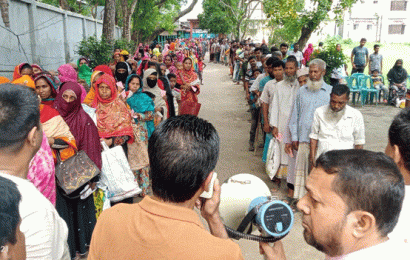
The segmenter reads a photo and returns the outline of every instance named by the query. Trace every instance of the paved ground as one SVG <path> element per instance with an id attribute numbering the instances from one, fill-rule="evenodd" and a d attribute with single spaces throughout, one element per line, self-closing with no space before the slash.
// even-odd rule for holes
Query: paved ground
<path id="1" fill-rule="evenodd" d="M 216 170 L 219 179 L 223 181 L 233 175 L 240 173 L 250 173 L 262 178 L 272 189 L 272 185 L 264 170 L 264 165 L 261 160 L 262 148 L 255 154 L 247 150 L 249 137 L 250 123 L 250 115 L 247 111 L 248 107 L 244 99 L 244 94 L 242 85 L 234 85 L 228 75 L 229 71 L 228 67 L 221 65 L 208 63 L 204 73 L 204 84 L 201 89 L 201 94 L 198 96 L 202 106 L 199 116 L 211 122 L 216 128 L 219 134 L 221 141 L 221 149 L 220 158 Z M 388 128 L 392 119 L 400 110 L 390 106 L 380 105 L 378 106 L 372 106 L 358 107 L 364 116 L 366 131 L 366 139 L 367 143 L 364 148 L 375 151 L 383 151 L 387 141 L 387 134 Z M 314 249 L 306 244 L 302 234 L 303 230 L 301 226 L 301 214 L 296 212 L 296 219 L 294 227 L 287 237 L 283 240 L 288 259 L 302 260 L 317 259 L 324 259 L 323 254 Z M 240 240 L 239 243 L 242 249 L 245 259 L 262 259 L 258 252 L 258 243 L 251 241 Z M 286 187 L 282 187 L 283 194 Z"/>

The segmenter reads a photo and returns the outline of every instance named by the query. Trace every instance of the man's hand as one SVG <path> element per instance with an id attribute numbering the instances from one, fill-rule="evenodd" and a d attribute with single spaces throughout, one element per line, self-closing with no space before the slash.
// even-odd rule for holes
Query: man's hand
<path id="1" fill-rule="evenodd" d="M 298 141 L 292 141 L 292 146 L 293 150 L 294 150 L 298 151 L 299 143 Z"/>
<path id="2" fill-rule="evenodd" d="M 315 162 L 315 154 L 310 153 L 309 157 L 309 161 L 312 167 L 316 167 Z"/>
<path id="3" fill-rule="evenodd" d="M 273 137 L 278 138 L 278 133 L 279 135 L 278 128 L 277 127 L 273 127 L 272 132 Z"/>
<path id="4" fill-rule="evenodd" d="M 246 100 L 249 101 L 250 99 L 250 94 L 248 91 L 246 94 Z"/>
<path id="5" fill-rule="evenodd" d="M 260 242 L 259 244 L 260 254 L 263 254 L 267 260 L 286 260 L 286 257 L 282 242 L 280 241 L 278 241 L 274 243 L 273 247 L 272 247 L 267 243 Z"/>
<path id="6" fill-rule="evenodd" d="M 286 143 L 285 146 L 285 152 L 289 155 L 293 154 L 292 153 L 292 151 L 293 147 L 292 144 Z"/>
<path id="7" fill-rule="evenodd" d="M 263 128 L 264 132 L 268 133 L 271 132 L 271 129 L 268 123 L 264 123 L 264 124 Z"/>

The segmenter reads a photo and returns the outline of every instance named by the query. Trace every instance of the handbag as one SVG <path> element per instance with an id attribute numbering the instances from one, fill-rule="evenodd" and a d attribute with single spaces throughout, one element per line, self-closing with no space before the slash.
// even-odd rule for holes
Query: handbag
<path id="1" fill-rule="evenodd" d="M 201 106 L 201 104 L 197 102 L 187 101 L 182 101 L 179 107 L 180 108 L 179 115 L 183 115 L 186 114 L 198 116 Z"/>
<path id="2" fill-rule="evenodd" d="M 123 149 L 120 145 L 112 148 L 109 148 L 105 142 L 101 142 L 103 147 L 102 158 L 102 167 L 101 176 L 100 180 L 99 187 L 106 187 L 107 191 L 107 198 L 112 202 L 117 202 L 122 200 L 126 198 L 134 197 L 142 192 L 139 186 L 131 169 Z"/>
<path id="3" fill-rule="evenodd" d="M 57 181 L 58 186 L 65 192 L 65 195 L 69 195 L 79 190 L 94 178 L 100 174 L 100 170 L 84 151 L 79 151 L 73 156 L 63 161 L 61 159 L 59 151 L 57 151 L 56 154 L 57 159 L 57 163 L 55 169 L 55 173 Z"/>

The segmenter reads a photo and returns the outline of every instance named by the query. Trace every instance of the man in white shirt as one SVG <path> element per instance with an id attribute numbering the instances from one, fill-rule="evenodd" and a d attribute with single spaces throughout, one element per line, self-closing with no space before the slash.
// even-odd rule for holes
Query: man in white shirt
<path id="1" fill-rule="evenodd" d="M 19 208 L 21 219 L 21 224 L 20 229 L 25 235 L 27 259 L 70 259 L 67 242 L 68 230 L 67 225 L 57 212 L 52 204 L 37 190 L 33 184 L 26 179 L 28 174 L 29 164 L 32 158 L 39 149 L 42 142 L 42 131 L 39 119 L 40 118 L 38 98 L 29 88 L 22 86 L 10 84 L 2 84 L 0 87 L 0 176 L 8 179 L 14 182 L 21 194 L 22 200 Z"/>
<path id="2" fill-rule="evenodd" d="M 330 104 L 317 108 L 314 115 L 310 137 L 310 162 L 314 166 L 314 161 L 323 153 L 330 150 L 353 149 L 362 149 L 365 142 L 365 132 L 363 116 L 359 111 L 347 105 L 349 99 L 350 89 L 345 85 L 340 85 L 333 87 L 330 97 Z"/>
<path id="3" fill-rule="evenodd" d="M 297 43 L 295 43 L 293 49 L 293 51 L 289 51 L 288 53 L 288 57 L 290 56 L 294 56 L 296 59 L 298 63 L 298 68 L 300 68 L 302 63 L 303 58 L 303 54 L 299 49 L 299 44 Z"/>
<path id="4" fill-rule="evenodd" d="M 409 259 L 409 245 L 401 241 L 390 240 L 388 235 L 394 228 L 397 223 L 404 196 L 404 180 L 393 160 L 384 154 L 363 150 L 352 149 L 329 151 L 321 155 L 316 162 L 316 166 L 308 177 L 306 185 L 307 194 L 296 204 L 302 215 L 302 225 L 304 229 L 303 235 L 307 243 L 327 255 L 327 259 L 350 260 L 384 260 L 389 259 L 402 260 Z M 275 242 L 274 248 L 268 246 L 269 244 L 261 243 L 262 251 L 268 260 L 282 260 L 287 259 L 281 242 Z"/>
<path id="5" fill-rule="evenodd" d="M 406 194 L 404 200 L 398 223 L 393 232 L 389 234 L 389 238 L 396 240 L 403 241 L 409 245 L 410 245 L 410 109 L 408 108 L 399 113 L 394 119 L 390 127 L 388 135 L 389 135 L 389 142 L 386 147 L 385 153 L 394 160 L 401 172 L 404 178 Z"/>

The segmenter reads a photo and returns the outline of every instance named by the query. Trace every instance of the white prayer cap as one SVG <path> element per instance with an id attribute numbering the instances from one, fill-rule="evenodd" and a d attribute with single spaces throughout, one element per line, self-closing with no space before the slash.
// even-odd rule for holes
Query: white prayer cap
<path id="1" fill-rule="evenodd" d="M 297 78 L 301 77 L 302 76 L 308 75 L 309 73 L 309 68 L 307 67 L 306 67 L 299 69 L 297 72 Z"/>

